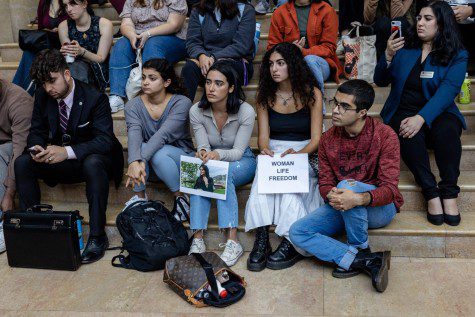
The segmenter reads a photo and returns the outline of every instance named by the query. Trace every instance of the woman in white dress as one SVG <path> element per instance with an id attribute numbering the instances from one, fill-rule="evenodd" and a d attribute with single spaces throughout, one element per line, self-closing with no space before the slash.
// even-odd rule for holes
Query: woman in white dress
<path id="1" fill-rule="evenodd" d="M 282 43 L 275 46 L 265 54 L 261 67 L 259 86 L 257 92 L 258 144 L 262 155 L 283 155 L 298 153 L 308 153 L 311 159 L 315 156 L 323 128 L 323 103 L 321 90 L 310 69 L 304 61 L 302 53 L 296 45 L 289 43 Z M 276 194 L 258 194 L 257 181 L 257 171 L 253 182 L 251 192 L 245 211 L 246 231 L 256 229 L 256 238 L 253 249 L 246 264 L 250 271 L 259 271 L 267 267 L 271 269 L 284 269 L 290 267 L 303 257 L 293 246 L 289 240 L 289 229 L 292 224 L 317 208 L 321 202 L 317 183 L 316 162 L 310 159 L 309 170 L 310 180 L 308 193 Z M 278 247 L 273 253 L 269 241 L 269 225 L 275 225 L 275 233 L 284 238 Z"/>

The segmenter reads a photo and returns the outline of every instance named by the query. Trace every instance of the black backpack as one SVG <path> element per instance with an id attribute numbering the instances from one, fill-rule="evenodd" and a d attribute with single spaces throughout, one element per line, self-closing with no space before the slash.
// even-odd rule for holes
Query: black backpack
<path id="1" fill-rule="evenodd" d="M 122 237 L 122 253 L 112 258 L 112 266 L 119 267 L 141 271 L 150 271 L 163 269 L 167 260 L 174 257 L 188 254 L 190 246 L 187 232 L 182 223 L 175 219 L 172 213 L 159 201 L 138 201 L 128 206 L 117 216 L 116 223 L 118 230 Z M 128 256 L 121 255 L 124 250 L 128 251 Z M 118 259 L 120 263 L 114 263 Z"/>

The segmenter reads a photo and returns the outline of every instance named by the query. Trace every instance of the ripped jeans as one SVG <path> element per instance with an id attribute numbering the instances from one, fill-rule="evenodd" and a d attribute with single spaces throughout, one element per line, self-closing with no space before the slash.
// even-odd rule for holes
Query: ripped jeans
<path id="1" fill-rule="evenodd" d="M 249 147 L 248 147 L 239 161 L 229 162 L 229 168 L 226 192 L 226 200 L 221 200 L 217 199 L 218 225 L 220 229 L 230 228 L 234 228 L 238 226 L 238 201 L 235 187 L 244 185 L 252 181 L 254 177 L 257 163 L 254 155 Z M 211 205 L 211 198 L 194 195 L 190 195 L 190 228 L 193 230 L 203 230 L 207 228 L 208 221 Z"/>

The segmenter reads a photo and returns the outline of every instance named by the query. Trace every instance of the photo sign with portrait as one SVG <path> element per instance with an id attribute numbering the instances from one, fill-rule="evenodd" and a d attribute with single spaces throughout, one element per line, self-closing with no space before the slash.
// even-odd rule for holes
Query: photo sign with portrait
<path id="1" fill-rule="evenodd" d="M 309 193 L 309 171 L 308 154 L 289 154 L 283 157 L 282 158 L 280 153 L 275 153 L 273 157 L 266 155 L 258 155 L 258 194 L 265 194 L 290 193 Z"/>
<path id="2" fill-rule="evenodd" d="M 180 165 L 180 192 L 223 200 L 226 200 L 226 190 L 229 166 L 229 163 L 221 161 L 211 160 L 204 164 L 201 159 L 187 156 L 181 156 Z"/>

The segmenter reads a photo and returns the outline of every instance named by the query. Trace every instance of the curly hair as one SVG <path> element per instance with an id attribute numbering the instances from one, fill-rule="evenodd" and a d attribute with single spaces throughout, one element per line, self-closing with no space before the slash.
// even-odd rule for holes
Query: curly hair
<path id="1" fill-rule="evenodd" d="M 133 4 L 134 7 L 147 7 L 148 5 L 145 0 L 136 0 Z M 154 0 L 152 5 L 155 10 L 157 10 L 161 8 L 164 4 L 162 0 Z"/>
<path id="2" fill-rule="evenodd" d="M 69 67 L 64 57 L 59 50 L 55 49 L 45 49 L 38 53 L 31 66 L 30 71 L 30 77 L 35 81 L 37 85 L 43 85 L 44 83 L 52 81 L 51 73 L 55 73 L 57 72 L 62 73 L 69 68 Z"/>
<path id="3" fill-rule="evenodd" d="M 142 69 L 152 69 L 158 72 L 161 76 L 164 81 L 171 80 L 171 84 L 165 89 L 167 93 L 184 95 L 186 91 L 185 90 L 182 80 L 177 76 L 173 67 L 166 59 L 159 58 L 155 58 L 147 61 L 143 64 Z"/>
<path id="4" fill-rule="evenodd" d="M 314 92 L 315 87 L 322 90 L 309 67 L 305 61 L 303 55 L 296 45 L 285 42 L 276 45 L 266 52 L 260 67 L 260 75 L 256 98 L 257 104 L 264 108 L 275 106 L 276 97 L 276 93 L 278 89 L 278 84 L 272 78 L 270 70 L 270 56 L 275 52 L 281 55 L 287 64 L 289 77 L 292 89 L 292 94 L 295 99 L 298 97 L 302 103 L 303 107 L 308 109 L 314 104 L 316 100 Z"/>
<path id="5" fill-rule="evenodd" d="M 436 19 L 438 27 L 438 31 L 432 43 L 432 57 L 431 64 L 446 66 L 450 63 L 451 59 L 458 54 L 458 52 L 464 49 L 461 38 L 458 26 L 452 9 L 448 3 L 444 1 L 435 0 L 428 3 L 420 8 L 430 7 L 432 10 Z M 422 42 L 417 33 L 417 23 L 415 23 L 413 27 L 409 31 L 407 45 L 408 48 L 422 48 Z"/>

